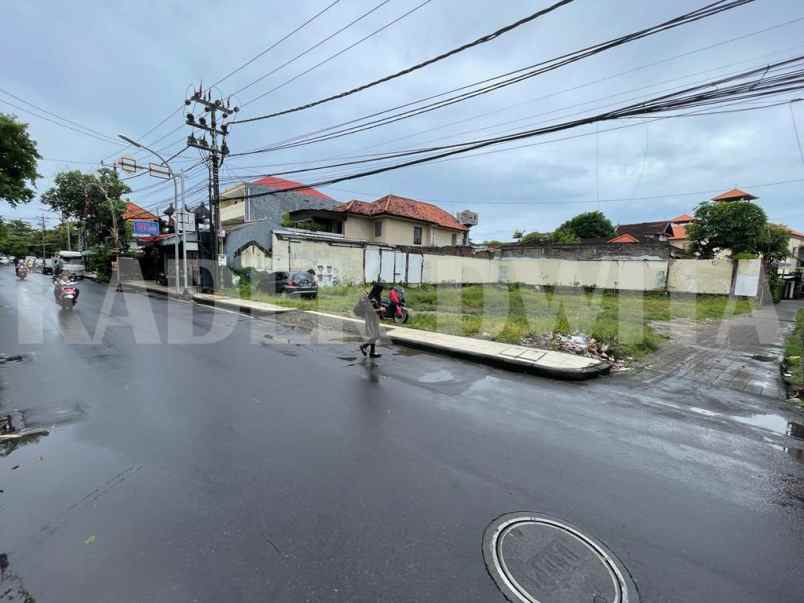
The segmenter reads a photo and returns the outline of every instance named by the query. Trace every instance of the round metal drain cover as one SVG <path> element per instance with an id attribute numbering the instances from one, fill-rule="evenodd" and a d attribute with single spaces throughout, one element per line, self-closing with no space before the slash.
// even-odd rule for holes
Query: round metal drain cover
<path id="1" fill-rule="evenodd" d="M 551 517 L 526 513 L 502 515 L 487 528 L 484 536 L 483 553 L 488 570 L 498 586 L 510 601 L 532 603 L 637 603 L 636 594 L 626 570 L 600 542 L 580 532 L 577 528 Z"/>

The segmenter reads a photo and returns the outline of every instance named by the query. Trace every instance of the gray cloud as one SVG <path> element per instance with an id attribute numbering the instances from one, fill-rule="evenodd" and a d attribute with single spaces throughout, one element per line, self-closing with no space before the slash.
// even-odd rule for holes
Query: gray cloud
<path id="1" fill-rule="evenodd" d="M 450 210 L 473 208 L 482 216 L 473 238 L 507 238 L 514 228 L 547 231 L 577 212 L 600 207 L 616 222 L 660 219 L 693 209 L 707 195 L 677 195 L 683 192 L 716 190 L 804 177 L 787 106 L 764 111 L 650 122 L 611 132 L 603 130 L 628 124 L 603 124 L 563 134 L 589 134 L 571 140 L 443 162 L 343 183 L 325 190 L 338 199 L 369 198 L 389 192 L 440 202 Z M 325 6 L 324 0 L 303 0 L 277 7 L 257 0 L 226 5 L 218 2 L 113 4 L 91 1 L 67 4 L 59 2 L 14 3 L 4 8 L 7 34 L 0 42 L 6 60 L 2 86 L 33 102 L 109 134 L 141 135 L 180 105 L 188 86 L 217 79 Z M 247 165 L 299 161 L 417 146 L 432 140 L 454 141 L 531 125 L 565 115 L 726 73 L 729 68 L 691 77 L 695 73 L 732 64 L 731 71 L 801 52 L 802 22 L 560 94 L 564 90 L 803 16 L 801 5 L 793 0 L 760 0 L 748 7 L 620 48 L 534 80 L 480 98 L 367 133 L 298 149 L 227 161 L 224 177 L 258 172 Z M 510 35 L 411 76 L 306 112 L 233 129 L 229 144 L 233 151 L 247 150 L 535 62 L 642 27 L 702 5 L 703 1 L 655 2 L 609 0 L 598 2 L 580 1 Z M 457 45 L 518 18 L 547 2 L 516 0 L 492 3 L 469 0 L 436 0 L 402 22 L 297 81 L 244 109 L 243 115 L 267 112 L 301 103 L 373 79 Z M 375 0 L 345 0 L 305 30 L 220 86 L 228 94 L 307 48 L 375 4 Z M 240 96 L 241 103 L 299 73 L 414 6 L 415 0 L 393 0 L 366 20 Z M 20 113 L 31 125 L 44 157 L 95 162 L 120 150 Z M 803 227 L 799 183 L 754 189 L 771 218 Z M 171 191 L 165 185 L 133 195 L 144 206 L 167 201 Z M 42 162 L 40 191 L 66 164 Z M 182 124 L 178 114 L 147 138 L 152 142 Z M 35 216 L 41 209 L 33 205 L 14 211 L 0 207 L 2 215 Z M 158 143 L 179 150 L 185 128 Z M 133 189 L 155 184 L 146 177 L 132 181 Z M 660 200 L 610 201 L 668 194 Z M 486 129 L 491 124 L 521 118 L 522 122 Z M 804 132 L 804 108 L 796 106 L 801 128 Z M 463 119 L 467 122 L 436 130 L 443 124 Z"/>

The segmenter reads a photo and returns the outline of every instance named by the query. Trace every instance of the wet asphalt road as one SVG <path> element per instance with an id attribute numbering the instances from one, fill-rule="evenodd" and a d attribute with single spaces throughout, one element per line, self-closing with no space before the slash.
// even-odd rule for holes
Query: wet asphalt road
<path id="1" fill-rule="evenodd" d="M 631 571 L 644 601 L 799 602 L 804 596 L 804 468 L 798 443 L 782 434 L 776 423 L 791 416 L 774 401 L 669 380 L 647 386 L 637 377 L 613 377 L 585 383 L 561 383 L 443 357 L 388 347 L 376 366 L 352 361 L 354 342 L 306 343 L 305 332 L 274 323 L 138 294 L 108 295 L 105 287 L 85 281 L 76 312 L 60 311 L 52 301 L 49 279 L 37 274 L 18 284 L 11 269 L 0 268 L 0 352 L 32 354 L 27 360 L 0 365 L 0 409 L 19 409 L 28 425 L 53 427 L 50 435 L 0 457 L 0 550 L 10 561 L 0 593 L 20 602 L 27 591 L 39 602 L 136 601 L 505 601 L 485 570 L 481 550 L 482 531 L 499 514 L 520 510 L 548 512 L 585 529 L 608 545 Z M 220 340 L 209 344 L 163 343 L 211 329 Z"/>

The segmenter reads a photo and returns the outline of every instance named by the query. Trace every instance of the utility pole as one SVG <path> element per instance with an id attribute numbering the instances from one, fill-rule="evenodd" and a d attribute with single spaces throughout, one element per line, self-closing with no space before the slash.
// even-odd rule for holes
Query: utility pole
<path id="1" fill-rule="evenodd" d="M 69 221 L 64 218 L 64 212 L 61 212 L 62 223 L 65 225 L 66 230 L 67 246 L 67 250 L 71 252 L 71 238 L 70 225 Z"/>
<path id="2" fill-rule="evenodd" d="M 230 100 L 213 99 L 212 89 L 204 90 L 202 85 L 196 90 L 190 98 L 185 100 L 185 106 L 200 105 L 205 113 L 210 115 L 209 124 L 203 115 L 197 119 L 191 110 L 186 116 L 186 124 L 192 127 L 205 132 L 199 140 L 192 132 L 187 140 L 187 146 L 197 148 L 208 153 L 210 164 L 210 198 L 212 246 L 212 259 L 216 266 L 215 272 L 216 276 L 214 286 L 220 287 L 221 281 L 220 258 L 223 248 L 223 233 L 221 228 L 220 211 L 220 195 L 219 170 L 229 152 L 226 140 L 228 133 L 228 125 L 224 122 L 234 113 L 239 112 L 239 107 L 232 107 Z M 207 142 L 206 132 L 210 133 L 211 142 Z M 218 116 L 220 112 L 221 120 L 219 129 Z"/>
<path id="3" fill-rule="evenodd" d="M 43 268 L 44 266 L 44 261 L 46 257 L 46 253 L 45 230 L 46 229 L 45 222 L 45 215 L 41 216 L 42 234 L 42 250 Z"/>

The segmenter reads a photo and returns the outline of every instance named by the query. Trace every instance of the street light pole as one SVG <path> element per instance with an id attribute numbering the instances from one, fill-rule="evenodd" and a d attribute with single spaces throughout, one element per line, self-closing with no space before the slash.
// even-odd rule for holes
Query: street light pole
<path id="1" fill-rule="evenodd" d="M 156 156 L 167 169 L 174 186 L 174 207 L 178 213 L 178 210 L 183 212 L 183 208 L 179 210 L 178 197 L 178 187 L 175 174 L 168 162 L 158 153 L 152 149 L 122 134 L 118 134 L 119 138 L 135 147 L 140 148 L 149 152 Z M 178 239 L 178 219 L 174 219 L 174 252 L 176 280 L 176 293 L 181 295 L 181 283 L 179 262 Z M 184 291 L 185 297 L 188 293 L 186 278 Z"/>

